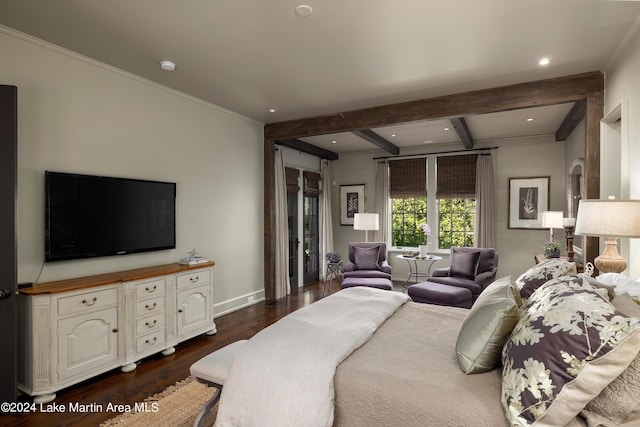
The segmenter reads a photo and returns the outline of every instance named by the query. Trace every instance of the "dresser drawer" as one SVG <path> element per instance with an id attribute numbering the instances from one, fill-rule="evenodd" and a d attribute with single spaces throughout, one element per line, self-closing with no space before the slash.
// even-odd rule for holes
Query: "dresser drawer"
<path id="1" fill-rule="evenodd" d="M 140 283 L 136 285 L 136 296 L 138 300 L 145 298 L 164 294 L 165 290 L 165 283 L 164 279 Z"/>
<path id="2" fill-rule="evenodd" d="M 160 296 L 142 301 L 136 303 L 136 317 L 145 316 L 158 313 L 164 313 L 164 309 L 165 305 L 164 296 Z"/>
<path id="3" fill-rule="evenodd" d="M 142 335 L 146 334 L 150 332 L 154 332 L 165 328 L 165 313 L 160 313 L 153 316 L 141 319 L 136 322 L 136 335 Z"/>
<path id="4" fill-rule="evenodd" d="M 118 288 L 111 288 L 98 291 L 93 291 L 60 298 L 58 300 L 58 315 L 63 316 L 71 314 L 92 311 L 105 307 L 115 305 L 118 303 Z"/>
<path id="5" fill-rule="evenodd" d="M 136 340 L 136 352 L 141 352 L 156 348 L 163 348 L 165 343 L 165 330 L 161 330 L 154 333 L 141 337 Z"/>
<path id="6" fill-rule="evenodd" d="M 177 276 L 177 288 L 183 288 L 189 286 L 203 284 L 209 284 L 211 280 L 210 274 L 210 270 L 200 270 L 194 272 Z"/>

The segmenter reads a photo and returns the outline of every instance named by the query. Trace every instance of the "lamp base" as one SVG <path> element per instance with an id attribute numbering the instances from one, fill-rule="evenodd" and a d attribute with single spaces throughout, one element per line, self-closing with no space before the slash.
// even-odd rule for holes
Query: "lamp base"
<path id="1" fill-rule="evenodd" d="M 626 260 L 618 253 L 616 239 L 607 237 L 605 237 L 605 248 L 602 254 L 594 259 L 594 263 L 596 267 L 602 273 L 621 273 L 626 269 L 627 265 Z"/>

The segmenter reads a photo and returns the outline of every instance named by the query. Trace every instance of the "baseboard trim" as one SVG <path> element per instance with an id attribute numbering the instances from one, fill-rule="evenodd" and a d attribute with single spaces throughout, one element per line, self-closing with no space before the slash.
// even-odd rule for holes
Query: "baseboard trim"
<path id="1" fill-rule="evenodd" d="M 266 300 L 265 299 L 264 290 L 254 291 L 213 305 L 214 318 L 216 318 L 255 304 Z M 249 302 L 249 298 L 253 298 L 253 301 Z"/>

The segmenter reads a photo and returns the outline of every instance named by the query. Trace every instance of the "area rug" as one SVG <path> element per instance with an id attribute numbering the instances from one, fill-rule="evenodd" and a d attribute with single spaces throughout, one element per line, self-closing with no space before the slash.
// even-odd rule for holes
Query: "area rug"
<path id="1" fill-rule="evenodd" d="M 119 415 L 103 423 L 99 427 L 147 427 L 151 426 L 158 427 L 170 426 L 175 427 L 192 426 L 203 406 L 217 390 L 213 387 L 207 387 L 190 377 L 169 387 L 163 391 L 146 399 L 148 411 L 127 413 Z M 213 426 L 217 409 L 217 404 L 211 411 L 203 426 Z"/>

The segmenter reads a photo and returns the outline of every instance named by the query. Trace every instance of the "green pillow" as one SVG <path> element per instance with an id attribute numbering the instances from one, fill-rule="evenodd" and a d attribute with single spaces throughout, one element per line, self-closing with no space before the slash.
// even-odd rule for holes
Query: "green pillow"
<path id="1" fill-rule="evenodd" d="M 502 348 L 519 319 L 519 309 L 515 296 L 517 289 L 511 280 L 511 276 L 506 276 L 495 281 L 482 292 L 474 304 L 461 326 L 456 343 L 456 353 L 459 365 L 465 374 L 472 374 L 490 371 L 500 363 Z"/>

